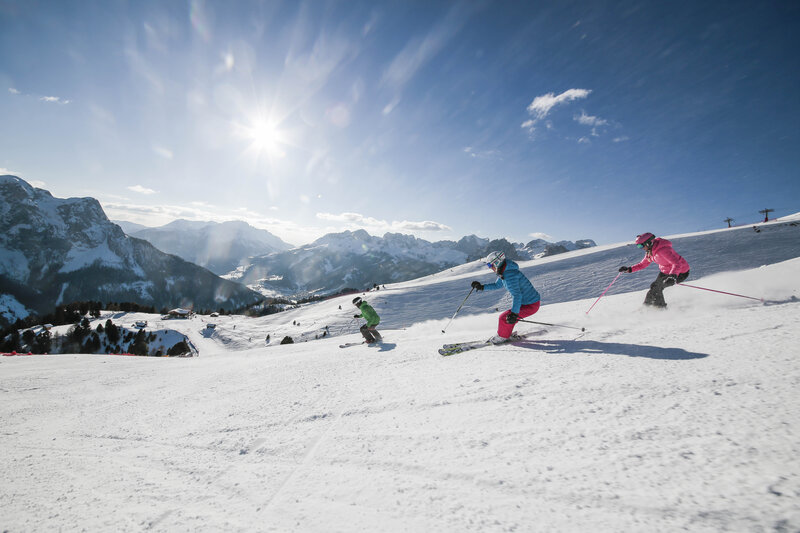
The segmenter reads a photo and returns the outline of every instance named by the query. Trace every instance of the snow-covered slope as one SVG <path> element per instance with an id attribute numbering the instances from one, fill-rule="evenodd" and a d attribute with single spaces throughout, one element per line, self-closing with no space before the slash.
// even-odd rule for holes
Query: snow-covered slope
<path id="1" fill-rule="evenodd" d="M 490 279 L 484 267 L 472 264 L 365 295 L 384 317 L 384 344 L 338 349 L 339 343 L 358 339 L 348 296 L 261 318 L 218 317 L 214 336 L 201 336 L 207 316 L 184 323 L 201 357 L 176 359 L 73 355 L 0 358 L 3 432 L 0 496 L 4 528 L 13 531 L 68 530 L 383 531 L 800 531 L 800 430 L 798 335 L 800 331 L 800 253 L 785 258 L 797 241 L 797 225 L 761 225 L 761 233 L 728 231 L 672 239 L 692 264 L 691 284 L 765 299 L 767 303 L 685 287 L 668 288 L 666 312 L 642 310 L 643 289 L 656 276 L 654 268 L 621 279 L 587 316 L 586 311 L 617 273 L 615 267 L 638 259 L 640 251 L 623 246 L 578 251 L 522 265 L 544 296 L 544 306 L 531 320 L 583 327 L 588 331 L 520 324 L 517 329 L 534 333 L 524 341 L 442 358 L 435 351 L 442 343 L 491 336 L 502 299 L 498 294 L 472 294 L 460 315 L 442 332 L 474 279 Z M 332 338 L 265 348 L 264 335 L 269 332 L 274 345 L 285 332 L 319 334 L 327 324 Z"/>

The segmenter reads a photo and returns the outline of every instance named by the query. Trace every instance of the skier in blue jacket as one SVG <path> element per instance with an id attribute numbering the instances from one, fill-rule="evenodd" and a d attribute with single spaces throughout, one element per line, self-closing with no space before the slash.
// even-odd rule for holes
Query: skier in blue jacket
<path id="1" fill-rule="evenodd" d="M 498 277 L 495 283 L 484 285 L 477 281 L 472 282 L 472 288 L 479 290 L 494 290 L 505 288 L 511 295 L 513 299 L 511 309 L 500 314 L 497 335 L 491 338 L 490 342 L 497 344 L 507 341 L 511 335 L 514 327 L 518 320 L 535 314 L 540 308 L 540 295 L 525 275 L 520 272 L 519 267 L 515 262 L 506 258 L 504 252 L 498 251 L 489 254 L 486 259 L 487 266 L 493 270 Z"/>

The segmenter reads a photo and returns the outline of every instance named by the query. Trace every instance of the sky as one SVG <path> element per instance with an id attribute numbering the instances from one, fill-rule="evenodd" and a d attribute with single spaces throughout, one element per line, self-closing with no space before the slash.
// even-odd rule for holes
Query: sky
<path id="1" fill-rule="evenodd" d="M 515 241 L 593 239 L 599 244 L 628 241 L 646 230 L 661 236 L 720 227 L 757 222 L 768 208 L 772 217 L 800 212 L 800 58 L 800 3 L 789 1 L 662 2 L 602 1 L 483 2 L 363 1 L 53 1 L 3 0 L 0 6 L 0 173 L 11 173 L 60 197 L 95 196 L 110 217 L 156 227 L 178 218 L 197 220 L 244 220 L 298 246 L 330 232 L 363 229 L 374 235 L 400 231 L 434 242 L 469 235 Z"/>

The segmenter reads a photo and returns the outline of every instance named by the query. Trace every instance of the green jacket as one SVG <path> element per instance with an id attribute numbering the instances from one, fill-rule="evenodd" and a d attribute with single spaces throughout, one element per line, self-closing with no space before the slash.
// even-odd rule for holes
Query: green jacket
<path id="1" fill-rule="evenodd" d="M 378 325 L 380 321 L 380 317 L 372 307 L 363 300 L 359 308 L 361 312 L 360 317 L 365 319 L 368 327 L 373 327 Z"/>

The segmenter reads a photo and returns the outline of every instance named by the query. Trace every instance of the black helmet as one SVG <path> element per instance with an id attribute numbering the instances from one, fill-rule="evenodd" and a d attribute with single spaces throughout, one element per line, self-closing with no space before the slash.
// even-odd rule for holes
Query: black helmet
<path id="1" fill-rule="evenodd" d="M 353 304 L 357 307 L 359 307 L 360 306 L 362 302 L 362 298 L 360 297 L 355 297 L 352 301 Z"/>

